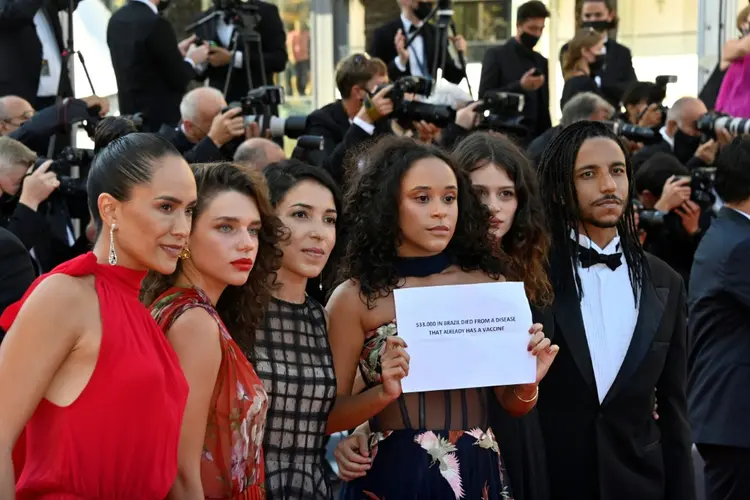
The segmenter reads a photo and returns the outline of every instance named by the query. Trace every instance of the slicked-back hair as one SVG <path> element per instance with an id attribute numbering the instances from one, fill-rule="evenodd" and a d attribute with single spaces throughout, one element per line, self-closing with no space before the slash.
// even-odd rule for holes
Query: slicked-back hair
<path id="1" fill-rule="evenodd" d="M 538 175 L 542 200 L 545 206 L 551 236 L 552 248 L 561 253 L 574 265 L 574 278 L 579 300 L 583 295 L 580 277 L 577 271 L 579 226 L 581 211 L 574 179 L 574 172 L 577 155 L 585 141 L 589 139 L 601 138 L 612 140 L 622 151 L 625 159 L 626 173 L 629 183 L 628 196 L 624 202 L 624 213 L 617 225 L 621 249 L 627 264 L 634 296 L 637 302 L 647 269 L 646 260 L 639 239 L 631 201 L 633 196 L 634 186 L 631 162 L 627 151 L 617 137 L 606 125 L 591 121 L 582 121 L 567 126 L 556 134 L 543 153 L 538 166 Z M 569 283 L 562 282 L 561 286 L 566 287 Z"/>

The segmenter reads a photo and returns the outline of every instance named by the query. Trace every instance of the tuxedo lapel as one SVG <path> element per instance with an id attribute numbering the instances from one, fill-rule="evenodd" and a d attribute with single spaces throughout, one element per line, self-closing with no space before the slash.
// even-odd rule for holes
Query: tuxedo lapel
<path id="1" fill-rule="evenodd" d="M 644 282 L 640 300 L 638 316 L 632 339 L 621 367 L 615 379 L 602 404 L 607 404 L 630 379 L 634 374 L 647 353 L 660 326 L 669 292 L 668 288 L 655 287 L 649 279 Z"/>

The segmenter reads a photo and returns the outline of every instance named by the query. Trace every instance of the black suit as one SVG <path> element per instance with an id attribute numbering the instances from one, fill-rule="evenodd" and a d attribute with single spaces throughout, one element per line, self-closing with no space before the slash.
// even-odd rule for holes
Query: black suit
<path id="1" fill-rule="evenodd" d="M 724 206 L 706 233 L 696 252 L 690 280 L 689 313 L 690 348 L 689 405 L 693 436 L 706 463 L 706 479 L 707 499 L 750 499 L 750 398 L 747 390 L 750 386 L 750 305 L 750 218 Z"/>
<path id="2" fill-rule="evenodd" d="M 20 299 L 36 277 L 30 255 L 18 238 L 6 229 L 0 227 L 0 315 L 9 306 Z M 3 333 L 0 329 L 0 341 Z"/>
<path id="3" fill-rule="evenodd" d="M 479 97 L 482 98 L 487 91 L 500 91 L 518 93 L 525 95 L 524 124 L 528 129 L 528 134 L 524 141 L 524 145 L 528 145 L 531 141 L 542 134 L 552 126 L 549 110 L 549 79 L 548 62 L 546 58 L 540 54 L 524 47 L 514 37 L 503 44 L 487 50 L 483 61 L 481 78 L 479 88 Z M 532 92 L 525 91 L 520 84 L 520 80 L 525 73 L 532 68 L 536 68 L 545 75 L 545 82 L 540 88 Z"/>
<path id="4" fill-rule="evenodd" d="M 132 0 L 112 14 L 107 29 L 107 41 L 117 82 L 120 110 L 123 114 L 144 113 L 144 131 L 157 132 L 162 124 L 176 126 L 180 119 L 179 105 L 190 81 L 197 76 L 193 66 L 182 57 L 177 46 L 178 41 L 170 22 L 154 12 L 149 6 L 139 1 Z"/>
<path id="5" fill-rule="evenodd" d="M 351 123 L 342 103 L 340 99 L 312 112 L 308 118 L 306 130 L 306 134 L 324 137 L 324 149 L 321 151 L 312 151 L 308 153 L 307 158 L 308 162 L 315 165 L 322 166 L 325 158 L 330 157 L 338 145 L 343 142 L 345 136 L 351 125 Z"/>
<path id="6" fill-rule="evenodd" d="M 538 406 L 550 471 L 551 499 L 559 500 L 690 500 L 695 498 L 694 493 L 690 438 L 686 412 L 686 322 L 685 293 L 681 278 L 664 263 L 651 255 L 646 255 L 651 278 L 646 278 L 641 293 L 637 323 L 625 358 L 612 386 L 600 405 L 592 362 L 570 260 L 558 250 L 551 258 L 551 274 L 555 291 L 553 310 L 555 321 L 555 341 L 561 348 L 541 386 Z M 657 392 L 659 420 L 653 419 L 655 388 Z"/>
<path id="7" fill-rule="evenodd" d="M 391 81 L 411 74 L 409 61 L 406 65 L 406 71 L 402 71 L 395 65 L 395 60 L 398 55 L 394 42 L 398 30 L 402 30 L 408 40 L 408 33 L 400 17 L 399 18 L 380 27 L 375 30 L 369 52 L 372 57 L 379 58 L 388 65 L 388 74 Z M 429 77 L 434 62 L 437 40 L 437 27 L 428 23 L 420 33 L 423 40 L 424 53 L 418 56 L 424 70 L 425 77 Z M 464 70 L 450 55 L 449 51 L 445 50 L 446 58 L 442 75 L 445 80 L 455 84 L 460 83 L 464 76 Z M 409 48 L 410 58 L 415 57 L 414 50 Z"/>
<path id="8" fill-rule="evenodd" d="M 673 149 L 668 142 L 662 139 L 658 142 L 646 146 L 633 155 L 632 160 L 634 173 L 638 171 L 643 164 L 656 153 L 666 153 L 674 155 Z M 694 156 L 684 163 L 687 168 L 692 170 L 697 168 L 701 168 L 711 166 L 706 164 L 703 160 Z"/>
<path id="9" fill-rule="evenodd" d="M 620 104 L 623 94 L 632 83 L 638 80 L 632 62 L 632 55 L 630 49 L 623 45 L 612 39 L 608 39 L 605 45 L 606 49 L 605 64 L 601 77 L 601 94 L 616 110 L 620 109 Z M 569 44 L 565 44 L 561 49 L 559 58 L 562 65 L 563 56 Z"/>
<path id="10" fill-rule="evenodd" d="M 163 127 L 159 133 L 173 144 L 180 154 L 182 154 L 186 161 L 191 164 L 219 162 L 223 160 L 231 160 L 232 155 L 227 155 L 207 136 L 197 143 L 191 142 L 180 127 L 174 128 Z"/>
<path id="11" fill-rule="evenodd" d="M 255 29 L 261 37 L 261 49 L 265 71 L 266 85 L 274 85 L 274 74 L 284 71 L 288 60 L 288 56 L 286 48 L 286 36 L 280 14 L 277 6 L 263 1 L 255 1 L 261 21 Z M 250 55 L 244 54 L 244 45 L 241 37 L 238 37 L 237 52 L 242 53 L 243 66 L 239 68 L 234 67 L 234 61 L 229 61 L 232 68 L 229 89 L 226 96 L 228 102 L 237 101 L 248 93 L 249 87 L 244 65 L 249 57 L 250 67 L 250 74 L 254 88 L 260 87 L 263 82 L 258 55 L 258 45 L 255 41 L 249 43 Z M 224 46 L 218 35 L 217 29 L 221 17 L 215 17 L 207 23 L 195 29 L 195 34 L 205 40 L 213 41 L 218 45 L 231 51 L 233 47 L 229 46 Z M 223 92 L 229 65 L 220 67 L 214 67 L 209 65 L 201 77 L 208 78 L 209 85 Z M 213 7 L 200 14 L 201 18 L 216 11 Z"/>
<path id="12" fill-rule="evenodd" d="M 37 34 L 34 19 L 36 12 L 41 9 L 54 33 L 60 52 L 64 48 L 61 27 L 58 15 L 58 3 L 51 0 L 0 0 L 0 96 L 15 95 L 23 98 L 39 109 L 52 103 L 54 96 L 42 100 L 37 98 L 43 58 L 42 45 Z M 61 85 L 57 94 L 66 97 L 73 95 L 67 68 L 63 60 Z"/>

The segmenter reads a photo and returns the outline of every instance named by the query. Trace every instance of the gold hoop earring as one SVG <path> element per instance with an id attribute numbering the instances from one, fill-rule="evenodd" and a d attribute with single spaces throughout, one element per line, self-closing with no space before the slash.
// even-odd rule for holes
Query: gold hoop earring
<path id="1" fill-rule="evenodd" d="M 113 266 L 117 264 L 117 256 L 115 248 L 114 238 L 114 234 L 116 226 L 114 223 L 110 226 L 110 239 L 109 256 L 108 260 L 109 264 Z"/>
<path id="2" fill-rule="evenodd" d="M 184 247 L 181 251 L 178 257 L 182 260 L 186 260 L 190 258 L 191 254 L 191 253 L 189 249 L 190 248 Z"/>

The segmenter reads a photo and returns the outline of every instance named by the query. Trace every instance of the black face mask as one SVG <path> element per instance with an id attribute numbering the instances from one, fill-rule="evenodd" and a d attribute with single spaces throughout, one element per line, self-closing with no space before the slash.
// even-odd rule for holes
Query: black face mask
<path id="1" fill-rule="evenodd" d="M 674 155 L 684 164 L 693 157 L 701 142 L 700 136 L 691 136 L 678 129 L 674 137 Z"/>
<path id="2" fill-rule="evenodd" d="M 591 28 L 599 32 L 604 32 L 615 28 L 613 21 L 599 20 L 596 21 L 585 21 L 581 23 L 581 28 Z"/>
<path id="3" fill-rule="evenodd" d="M 157 5 L 157 9 L 160 13 L 165 11 L 170 5 L 170 0 L 160 0 L 159 4 Z"/>
<path id="4" fill-rule="evenodd" d="M 520 36 L 520 43 L 525 47 L 531 51 L 539 41 L 540 37 L 535 36 L 526 32 L 522 32 Z"/>
<path id="5" fill-rule="evenodd" d="M 414 14 L 419 20 L 423 20 L 427 18 L 431 11 L 432 11 L 433 7 L 432 3 L 428 2 L 418 2 L 416 7 L 413 10 Z"/>
<path id="6" fill-rule="evenodd" d="M 605 60 L 606 56 L 603 54 L 597 54 L 593 63 L 589 63 L 589 67 L 591 74 L 595 76 L 600 75 L 603 69 L 605 64 Z"/>

